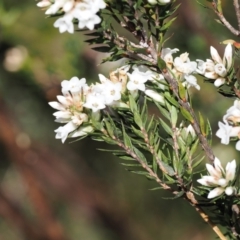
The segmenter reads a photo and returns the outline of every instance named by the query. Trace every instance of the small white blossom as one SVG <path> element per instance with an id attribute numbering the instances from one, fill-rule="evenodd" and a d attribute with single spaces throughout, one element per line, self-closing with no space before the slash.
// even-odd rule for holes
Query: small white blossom
<path id="1" fill-rule="evenodd" d="M 72 132 L 78 128 L 79 127 L 72 122 L 68 122 L 66 125 L 62 126 L 55 130 L 56 134 L 56 139 L 61 139 L 62 141 L 62 143 L 64 143 L 68 136 L 68 134 Z"/>
<path id="2" fill-rule="evenodd" d="M 78 20 L 78 27 L 81 29 L 86 27 L 90 30 L 93 30 L 95 25 L 101 23 L 101 18 L 97 14 L 100 10 L 106 8 L 106 3 L 102 0 L 81 1 L 69 0 L 59 0 L 51 1 L 47 0 L 43 0 L 36 5 L 39 7 L 48 7 L 45 13 L 47 15 L 53 15 L 58 13 L 64 13 L 63 17 L 56 20 L 53 27 L 59 28 L 60 33 L 66 32 L 73 33 L 74 29 L 73 20 L 76 19 Z"/>
<path id="3" fill-rule="evenodd" d="M 224 124 L 220 122 L 219 123 L 219 129 L 216 134 L 217 137 L 221 138 L 221 143 L 226 145 L 229 144 L 231 138 L 234 138 L 232 139 L 237 140 L 236 144 L 236 148 L 239 152 L 240 150 L 240 104 L 240 100 L 235 100 L 233 106 L 232 106 L 228 109 L 226 113 L 223 117 Z"/>
<path id="4" fill-rule="evenodd" d="M 240 100 L 235 100 L 234 103 L 234 105 L 228 109 L 226 114 L 224 115 L 223 120 L 226 122 L 230 122 L 234 124 L 239 123 L 240 123 Z"/>
<path id="5" fill-rule="evenodd" d="M 224 124 L 221 122 L 218 123 L 219 129 L 216 133 L 216 136 L 220 138 L 221 139 L 221 143 L 226 145 L 230 143 L 229 142 L 231 134 L 233 127 L 227 124 Z"/>
<path id="6" fill-rule="evenodd" d="M 41 8 L 50 6 L 51 4 L 50 0 L 43 0 L 37 3 L 37 5 L 38 7 L 42 7 Z"/>
<path id="7" fill-rule="evenodd" d="M 221 85 L 225 84 L 227 75 L 229 72 L 232 65 L 232 61 L 233 56 L 232 49 L 232 45 L 228 44 L 225 49 L 224 55 L 222 59 L 215 48 L 211 46 L 210 51 L 212 59 L 207 59 L 205 63 L 201 60 L 197 60 L 198 64 L 197 72 L 207 78 L 210 79 L 214 80 L 214 84 L 216 87 L 220 87 Z"/>
<path id="8" fill-rule="evenodd" d="M 90 94 L 87 95 L 86 101 L 83 106 L 87 108 L 92 109 L 93 112 L 97 112 L 98 111 L 105 108 L 105 103 L 104 99 L 101 95 L 95 94 L 90 93 Z"/>
<path id="9" fill-rule="evenodd" d="M 88 115 L 84 111 L 85 96 L 87 87 L 85 77 L 80 80 L 76 77 L 72 77 L 69 81 L 65 80 L 61 83 L 63 96 L 61 95 L 57 96 L 58 101 L 49 102 L 50 106 L 58 111 L 52 114 L 56 117 L 55 121 L 61 123 L 67 123 L 63 126 L 62 126 L 55 130 L 57 139 L 61 139 L 63 143 L 70 135 L 75 137 L 75 131 L 78 131 L 80 126 L 84 123 L 88 123 Z"/>
<path id="10" fill-rule="evenodd" d="M 135 66 L 133 67 L 134 71 L 131 73 L 127 73 L 127 74 L 129 77 L 129 81 L 127 84 L 127 89 L 131 91 L 139 90 L 144 91 L 145 91 L 145 82 L 150 79 L 152 79 L 153 73 L 153 72 L 149 70 L 149 69 L 144 66 Z"/>
<path id="11" fill-rule="evenodd" d="M 226 170 L 224 170 L 219 159 L 215 157 L 214 164 L 214 166 L 210 165 L 211 164 L 206 164 L 207 172 L 208 170 L 209 175 L 203 176 L 202 177 L 202 178 L 197 180 L 198 182 L 204 186 L 206 186 L 212 188 L 214 188 L 209 192 L 208 197 L 210 199 L 219 196 L 225 192 L 226 195 L 231 195 L 234 193 L 234 189 L 231 185 L 233 180 L 234 180 L 236 171 L 236 161 L 234 160 L 228 163 L 226 167 Z"/>
<path id="12" fill-rule="evenodd" d="M 197 80 L 195 76 L 191 75 L 186 75 L 184 78 L 186 81 L 182 84 L 185 85 L 188 87 L 194 87 L 198 90 L 200 90 L 200 86 L 197 84 Z"/>
<path id="13" fill-rule="evenodd" d="M 73 33 L 74 31 L 74 26 L 72 21 L 73 19 L 71 15 L 64 15 L 64 16 L 58 19 L 54 22 L 54 27 L 59 28 L 59 32 L 62 33 L 68 31 L 66 32 Z"/>
<path id="14" fill-rule="evenodd" d="M 86 79 L 85 78 L 79 79 L 76 77 L 72 77 L 70 80 L 66 80 L 62 81 L 61 86 L 62 86 L 62 90 L 63 94 L 67 92 L 76 93 L 81 92 L 81 90 L 85 90 L 87 86 L 86 81 Z"/>
<path id="15" fill-rule="evenodd" d="M 176 49 L 164 48 L 163 48 L 161 52 L 161 58 L 165 61 L 168 68 L 172 68 L 173 62 L 173 58 L 172 54 L 173 54 L 179 51 L 179 49 L 175 48 Z"/>

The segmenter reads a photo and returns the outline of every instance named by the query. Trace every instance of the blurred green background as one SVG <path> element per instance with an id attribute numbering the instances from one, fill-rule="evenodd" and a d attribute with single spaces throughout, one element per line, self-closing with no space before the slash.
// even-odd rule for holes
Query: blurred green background
<path id="1" fill-rule="evenodd" d="M 216 238 L 209 226 L 205 224 L 195 211 L 182 199 L 166 200 L 170 195 L 162 191 L 149 191 L 155 184 L 140 176 L 127 172 L 112 155 L 100 152 L 95 149 L 106 147 L 87 138 L 79 142 L 62 144 L 60 140 L 55 140 L 54 130 L 58 127 L 52 115 L 54 111 L 47 103 L 55 100 L 57 95 L 61 94 L 60 84 L 62 80 L 69 79 L 73 76 L 84 77 L 90 82 L 98 81 L 97 73 L 107 74 L 122 63 L 98 65 L 104 56 L 93 51 L 84 42 L 85 36 L 77 31 L 73 36 L 67 33 L 61 34 L 53 26 L 54 19 L 46 19 L 43 11 L 37 8 L 34 0 L 19 1 L 15 0 L 0 0 L 0 179 L 0 240 L 158 240 L 199 240 Z M 168 47 L 179 48 L 181 52 L 189 51 L 191 60 L 197 59 L 205 59 L 210 57 L 209 49 L 211 44 L 223 54 L 224 46 L 218 43 L 234 36 L 213 20 L 215 16 L 213 12 L 199 6 L 195 1 L 183 0 L 178 13 L 178 19 L 168 35 L 174 34 L 168 43 Z M 199 79 L 201 91 L 192 91 L 194 108 L 210 120 L 215 135 L 217 124 L 233 100 L 224 98 L 216 93 L 214 86 L 203 82 Z M 226 162 L 238 157 L 234 144 L 224 146 L 214 137 L 214 152 L 221 160 Z M 224 2 L 226 15 L 233 24 L 235 20 L 231 4 L 226 0 Z"/>

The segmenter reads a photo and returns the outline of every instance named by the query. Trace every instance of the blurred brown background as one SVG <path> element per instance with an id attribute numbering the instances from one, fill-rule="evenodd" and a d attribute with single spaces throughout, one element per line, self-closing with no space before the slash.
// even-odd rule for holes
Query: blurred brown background
<path id="1" fill-rule="evenodd" d="M 159 239 L 180 240 L 192 240 L 215 239 L 211 229 L 203 222 L 195 211 L 183 200 L 165 200 L 170 194 L 160 191 L 149 191 L 155 184 L 142 177 L 127 172 L 117 159 L 110 154 L 97 151 L 96 149 L 106 147 L 89 139 L 72 143 L 68 141 L 64 144 L 54 138 L 54 130 L 59 126 L 54 122 L 53 111 L 47 103 L 55 100 L 61 89 L 60 84 L 62 80 L 69 79 L 73 76 L 86 77 L 90 83 L 98 80 L 97 73 L 106 74 L 120 64 L 106 64 L 99 66 L 101 56 L 89 48 L 83 41 L 85 37 L 77 31 L 74 35 L 60 33 L 53 26 L 54 19 L 46 19 L 43 11 L 37 8 L 34 0 L 19 1 L 15 0 L 0 0 L 0 180 L 0 240 L 155 240 Z M 184 0 L 179 11 L 179 17 L 169 34 L 175 33 L 169 42 L 169 47 L 177 47 L 182 52 L 189 51 L 191 60 L 210 58 L 209 48 L 212 44 L 223 53 L 224 47 L 218 43 L 234 36 L 214 21 L 215 16 L 212 11 L 204 9 L 194 1 Z M 214 134 L 217 129 L 217 123 L 233 101 L 217 95 L 213 85 L 201 83 L 201 91 L 192 91 L 194 107 L 211 120 Z M 222 161 L 229 161 L 238 156 L 233 145 L 223 147 L 214 136 L 214 152 Z M 233 23 L 235 21 L 230 1 L 224 1 L 226 14 Z"/>

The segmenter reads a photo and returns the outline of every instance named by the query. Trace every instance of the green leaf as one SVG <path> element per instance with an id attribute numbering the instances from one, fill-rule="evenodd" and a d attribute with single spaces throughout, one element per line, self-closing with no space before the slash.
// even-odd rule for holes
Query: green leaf
<path id="1" fill-rule="evenodd" d="M 143 132 L 137 129 L 133 126 L 131 126 L 131 128 L 136 135 L 143 139 L 144 139 L 144 134 L 142 133 Z"/>
<path id="2" fill-rule="evenodd" d="M 180 110 L 184 118 L 191 122 L 192 123 L 194 123 L 194 120 L 190 113 L 185 109 L 182 107 L 180 107 Z"/>
<path id="3" fill-rule="evenodd" d="M 139 159 L 145 163 L 147 163 L 147 161 L 145 157 L 142 152 L 141 152 L 135 147 L 133 147 L 133 150 L 136 155 L 138 158 Z"/>
<path id="4" fill-rule="evenodd" d="M 128 160 L 132 161 L 136 161 L 133 157 L 127 156 L 117 156 L 120 158 L 124 160 L 130 161 Z"/>
<path id="5" fill-rule="evenodd" d="M 163 187 L 156 187 L 148 190 L 153 191 L 163 189 Z"/>
<path id="6" fill-rule="evenodd" d="M 162 58 L 158 57 L 157 64 L 158 64 L 158 68 L 161 70 L 167 69 L 166 68 L 166 63 Z"/>
<path id="7" fill-rule="evenodd" d="M 177 193 L 174 197 L 166 198 L 165 197 L 162 199 L 170 200 L 174 200 L 183 196 L 185 193 L 184 191 L 181 191 Z"/>
<path id="8" fill-rule="evenodd" d="M 114 131 L 111 124 L 105 119 L 104 123 L 105 123 L 107 130 L 108 134 L 112 137 L 114 137 Z"/>
<path id="9" fill-rule="evenodd" d="M 209 144 L 211 145 L 212 143 L 212 132 L 211 125 L 208 119 L 207 118 L 206 131 L 207 139 Z"/>
<path id="10" fill-rule="evenodd" d="M 126 163 L 122 163 L 120 164 L 126 167 L 141 167 L 141 165 L 137 163 L 130 164 Z"/>
<path id="11" fill-rule="evenodd" d="M 199 145 L 199 139 L 197 139 L 191 147 L 190 152 L 191 157 L 196 151 Z"/>
<path id="12" fill-rule="evenodd" d="M 194 165 L 193 163 L 192 168 L 195 168 L 200 165 L 205 157 L 204 155 L 203 157 L 198 160 L 199 161 L 194 162 Z"/>
<path id="13" fill-rule="evenodd" d="M 148 123 L 146 130 L 148 133 L 152 127 L 153 129 L 153 125 L 155 125 L 154 122 L 155 117 L 153 115 Z"/>
<path id="14" fill-rule="evenodd" d="M 186 101 L 187 91 L 186 89 L 181 82 L 178 82 L 179 97 L 180 97 L 182 101 L 183 99 L 184 103 Z"/>
<path id="15" fill-rule="evenodd" d="M 171 136 L 173 135 L 172 129 L 161 119 L 159 119 L 161 124 L 161 125 L 167 133 Z"/>
<path id="16" fill-rule="evenodd" d="M 171 119 L 171 123 L 173 127 L 176 127 L 176 125 L 178 118 L 178 113 L 176 107 L 172 106 L 171 107 L 171 112 L 170 110 Z"/>
<path id="17" fill-rule="evenodd" d="M 205 136 L 206 134 L 205 129 L 205 125 L 203 117 L 201 113 L 199 111 L 199 120 L 201 133 Z"/>
<path id="18" fill-rule="evenodd" d="M 167 30 L 176 19 L 178 17 L 175 17 L 173 18 L 165 24 L 160 28 L 160 31 L 164 31 Z"/>
<path id="19" fill-rule="evenodd" d="M 122 124 L 122 129 L 123 137 L 124 145 L 127 147 L 132 150 L 133 146 L 132 145 L 131 139 L 130 138 L 126 133 L 123 123 Z"/>
<path id="20" fill-rule="evenodd" d="M 170 115 L 169 111 L 168 111 L 165 109 L 159 104 L 155 102 L 156 105 L 161 113 L 166 119 L 170 120 Z"/>
<path id="21" fill-rule="evenodd" d="M 93 50 L 100 52 L 107 53 L 105 52 L 109 53 L 111 51 L 111 47 L 107 46 L 102 46 L 100 47 L 92 47 L 92 51 Z"/>
<path id="22" fill-rule="evenodd" d="M 111 138 L 104 136 L 102 136 L 102 139 L 107 143 L 113 145 L 117 145 L 117 142 L 116 141 L 111 139 Z"/>
<path id="23" fill-rule="evenodd" d="M 172 95 L 171 96 L 169 92 L 165 92 L 164 95 L 165 98 L 173 105 L 178 108 L 179 108 L 179 104 Z"/>
<path id="24" fill-rule="evenodd" d="M 155 157 L 153 157 L 153 164 L 152 165 L 154 173 L 157 173 L 158 167 L 157 162 Z"/>
<path id="25" fill-rule="evenodd" d="M 175 182 L 177 181 L 169 176 L 170 175 L 164 174 L 164 176 L 167 180 L 168 182 L 165 183 L 172 184 L 177 183 Z"/>
<path id="26" fill-rule="evenodd" d="M 160 161 L 161 164 L 164 168 L 169 176 L 174 176 L 175 174 L 175 172 L 173 168 L 164 162 L 162 161 Z"/>
<path id="27" fill-rule="evenodd" d="M 150 177 L 148 173 L 144 171 L 138 171 L 128 170 L 131 172 L 136 174 L 143 175 L 147 177 Z"/>

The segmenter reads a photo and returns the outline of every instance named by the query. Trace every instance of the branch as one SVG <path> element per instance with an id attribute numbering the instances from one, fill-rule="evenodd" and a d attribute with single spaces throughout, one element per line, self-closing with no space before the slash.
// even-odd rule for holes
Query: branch
<path id="1" fill-rule="evenodd" d="M 166 69 L 162 71 L 162 74 L 169 84 L 174 94 L 177 98 L 180 105 L 186 110 L 190 113 L 193 119 L 193 123 L 192 121 L 191 123 L 200 141 L 202 147 L 205 152 L 206 155 L 212 164 L 214 161 L 215 157 L 211 148 L 208 143 L 207 139 L 206 138 L 201 132 L 199 123 L 192 108 L 189 103 L 189 102 L 184 101 L 180 98 L 178 90 L 178 85 L 177 80 L 173 79 L 167 70 Z"/>
<path id="2" fill-rule="evenodd" d="M 102 129 L 102 133 L 107 137 L 110 138 L 116 142 L 118 146 L 125 150 L 125 152 L 137 161 L 142 167 L 142 168 L 146 170 L 149 174 L 162 188 L 171 192 L 175 195 L 176 195 L 180 192 L 174 190 L 169 186 L 163 182 L 153 170 L 144 162 L 127 146 L 117 137 L 115 136 L 110 136 L 105 129 Z"/>
<path id="3" fill-rule="evenodd" d="M 238 24 L 238 28 L 240 31 L 240 8 L 238 0 L 233 0 L 233 4 L 234 6 L 237 19 Z"/>
<path id="4" fill-rule="evenodd" d="M 214 1 L 212 4 L 214 11 L 218 16 L 220 20 L 230 32 L 237 36 L 239 36 L 240 35 L 240 31 L 239 31 L 236 29 L 227 21 L 222 12 L 221 1 L 220 2 L 219 0 L 217 5 Z M 237 0 L 235 0 L 236 3 Z"/>
<path id="5" fill-rule="evenodd" d="M 213 230 L 221 240 L 227 240 L 227 238 L 223 235 L 221 231 L 218 227 L 217 225 L 216 225 L 212 222 L 211 221 L 208 216 L 203 210 L 201 207 L 194 205 L 196 206 L 194 206 L 196 210 L 205 222 L 209 224 L 207 225 L 210 225 Z"/>
<path id="6" fill-rule="evenodd" d="M 172 78 L 167 69 L 162 69 L 162 74 L 169 84 L 174 94 L 177 98 L 179 103 L 183 108 L 189 112 L 194 120 L 192 123 L 191 123 L 200 141 L 202 147 L 211 163 L 213 163 L 215 158 L 215 157 L 211 148 L 209 145 L 207 140 L 205 136 L 201 133 L 200 126 L 193 110 L 188 102 L 184 101 L 179 97 L 178 88 L 178 81 L 173 78 Z M 128 47 L 126 50 L 125 45 L 125 44 L 123 39 L 119 37 L 119 38 L 112 39 L 110 35 L 105 35 L 110 38 L 109 40 L 113 41 L 117 46 L 123 49 L 125 49 L 127 53 L 129 58 L 134 60 L 139 59 L 147 61 L 153 65 L 153 66 L 157 66 L 157 59 L 153 58 L 152 56 L 148 56 L 140 53 L 136 53 Z M 130 42 L 131 46 L 136 46 L 135 44 Z"/>

